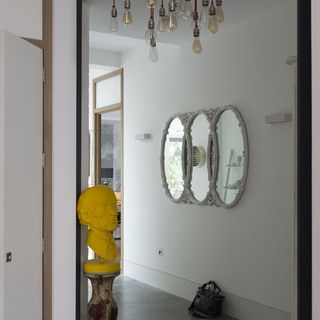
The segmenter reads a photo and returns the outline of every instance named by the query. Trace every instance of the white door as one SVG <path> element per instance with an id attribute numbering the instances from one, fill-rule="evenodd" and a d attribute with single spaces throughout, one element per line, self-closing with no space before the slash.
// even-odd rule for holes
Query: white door
<path id="1" fill-rule="evenodd" d="M 42 117 L 43 95 L 42 70 L 42 50 L 17 37 L 5 32 L 4 38 L 4 157 L 4 247 L 6 256 L 12 252 L 12 260 L 5 263 L 4 272 L 4 320 L 42 320 L 42 167 L 42 150 L 43 146 Z"/>

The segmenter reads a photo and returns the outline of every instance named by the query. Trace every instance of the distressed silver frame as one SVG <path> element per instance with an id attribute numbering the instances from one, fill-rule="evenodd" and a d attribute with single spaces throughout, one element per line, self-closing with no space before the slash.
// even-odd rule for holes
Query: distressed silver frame
<path id="1" fill-rule="evenodd" d="M 216 141 L 217 149 L 216 166 L 216 170 L 214 170 L 214 185 L 213 189 L 214 197 L 219 206 L 226 208 L 233 208 L 240 200 L 245 190 L 246 183 L 248 175 L 249 157 L 249 153 L 248 138 L 246 126 L 243 118 L 241 114 L 237 108 L 233 106 L 227 106 L 218 108 L 213 124 L 213 134 Z M 227 204 L 221 199 L 217 190 L 217 184 L 219 168 L 220 153 L 219 148 L 219 143 L 217 131 L 217 125 L 222 114 L 228 110 L 233 111 L 236 117 L 239 122 L 239 126 L 241 129 L 244 147 L 243 155 L 244 167 L 242 181 L 237 194 L 233 202 Z"/>
<path id="2" fill-rule="evenodd" d="M 214 186 L 213 173 L 216 153 L 217 149 L 217 145 L 212 133 L 212 126 L 217 110 L 215 109 L 209 109 L 207 110 L 201 110 L 192 113 L 186 128 L 187 150 L 187 161 L 190 165 L 187 167 L 187 171 L 186 192 L 188 195 L 191 203 L 202 205 L 218 205 L 214 199 L 214 195 L 212 191 L 212 187 Z M 206 197 L 202 200 L 198 200 L 195 196 L 194 192 L 192 188 L 192 176 L 194 167 L 192 165 L 192 149 L 193 145 L 192 138 L 192 127 L 196 118 L 201 115 L 205 115 L 209 125 L 207 147 L 206 153 L 207 155 L 207 161 L 208 187 L 208 191 Z"/>
<path id="3" fill-rule="evenodd" d="M 232 106 L 226 106 L 218 108 L 204 109 L 194 112 L 173 114 L 166 123 L 165 128 L 162 135 L 161 146 L 160 164 L 161 168 L 161 177 L 163 186 L 167 195 L 173 202 L 178 203 L 205 205 L 227 208 L 233 208 L 240 200 L 244 192 L 248 174 L 249 156 L 248 137 L 244 119 L 236 107 Z M 219 168 L 219 148 L 217 130 L 217 124 L 223 112 L 229 110 L 233 111 L 238 119 L 242 134 L 244 147 L 243 157 L 244 159 L 244 168 L 242 181 L 237 195 L 234 201 L 229 204 L 224 203 L 221 199 L 217 191 L 217 183 Z M 201 114 L 205 115 L 209 123 L 210 127 L 208 135 L 207 152 L 207 166 L 209 186 L 208 187 L 208 192 L 204 200 L 199 201 L 195 196 L 191 185 L 193 169 L 192 162 L 192 126 L 196 118 Z M 184 133 L 182 149 L 182 162 L 183 182 L 184 188 L 181 196 L 177 199 L 173 198 L 166 180 L 164 163 L 165 157 L 164 153 L 166 140 L 171 122 L 178 117 L 184 127 Z"/>
<path id="4" fill-rule="evenodd" d="M 179 114 L 176 114 L 170 117 L 166 123 L 165 128 L 163 131 L 161 143 L 161 153 L 160 157 L 161 173 L 162 183 L 166 194 L 173 202 L 178 203 L 190 203 L 189 197 L 186 192 L 187 171 L 188 161 L 185 157 L 186 149 L 186 130 L 189 119 L 192 113 L 183 113 Z M 165 163 L 165 151 L 164 153 L 168 132 L 169 134 L 169 128 L 172 122 L 172 121 L 177 118 L 180 120 L 184 129 L 184 133 L 181 156 L 182 158 L 182 163 L 183 183 L 184 187 L 181 196 L 177 199 L 173 197 L 168 187 L 168 184 L 166 179 L 164 161 Z"/>

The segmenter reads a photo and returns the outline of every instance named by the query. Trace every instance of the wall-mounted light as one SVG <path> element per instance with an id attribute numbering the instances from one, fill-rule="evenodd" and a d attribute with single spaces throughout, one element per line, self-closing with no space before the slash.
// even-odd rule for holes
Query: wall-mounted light
<path id="1" fill-rule="evenodd" d="M 140 134 L 136 134 L 135 136 L 135 140 L 141 141 L 150 140 L 151 138 L 151 134 L 146 133 L 142 133 Z"/>
<path id="2" fill-rule="evenodd" d="M 204 148 L 200 146 L 193 146 L 192 151 L 192 163 L 193 167 L 201 167 L 205 164 L 206 160 L 206 152 Z"/>

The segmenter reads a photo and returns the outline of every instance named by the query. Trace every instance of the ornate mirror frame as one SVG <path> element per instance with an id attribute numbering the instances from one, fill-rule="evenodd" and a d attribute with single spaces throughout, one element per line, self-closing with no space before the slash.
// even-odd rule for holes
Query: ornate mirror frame
<path id="1" fill-rule="evenodd" d="M 217 157 L 216 157 L 213 171 L 214 177 L 213 176 L 214 185 L 213 189 L 214 197 L 219 206 L 226 208 L 233 208 L 240 200 L 244 192 L 248 175 L 249 157 L 249 153 L 248 138 L 246 126 L 243 118 L 241 114 L 237 108 L 231 105 L 218 108 L 212 126 L 212 130 L 213 138 L 216 142 L 217 147 L 216 152 Z M 219 163 L 220 155 L 218 135 L 217 130 L 217 126 L 221 116 L 227 109 L 233 112 L 238 120 L 242 135 L 244 148 L 243 155 L 244 166 L 243 173 L 239 190 L 234 200 L 229 204 L 227 204 L 222 200 L 217 191 L 217 184 L 219 169 Z"/>
<path id="2" fill-rule="evenodd" d="M 176 114 L 170 117 L 166 123 L 165 128 L 163 131 L 161 143 L 160 166 L 161 164 L 161 175 L 163 187 L 167 196 L 175 203 L 189 203 L 188 197 L 186 191 L 187 171 L 188 161 L 186 157 L 186 144 L 187 146 L 186 137 L 186 130 L 190 115 L 189 113 L 184 113 L 182 114 Z M 184 129 L 184 135 L 183 140 L 181 158 L 182 156 L 182 165 L 183 183 L 184 187 L 181 196 L 177 199 L 174 198 L 170 192 L 166 178 L 165 169 L 165 148 L 167 137 L 169 133 L 169 129 L 172 121 L 177 118 L 180 120 L 182 125 Z"/>
<path id="3" fill-rule="evenodd" d="M 214 182 L 214 175 L 213 173 L 215 169 L 215 160 L 217 152 L 217 142 L 214 138 L 212 129 L 212 125 L 217 111 L 216 109 L 212 109 L 204 110 L 204 109 L 192 113 L 188 122 L 186 129 L 187 151 L 187 163 L 190 164 L 187 168 L 187 172 L 186 191 L 191 203 L 199 205 L 219 205 L 215 202 L 213 190 Z M 209 126 L 207 146 L 206 152 L 207 156 L 207 162 L 208 186 L 208 190 L 206 196 L 203 200 L 199 200 L 196 198 L 192 189 L 192 179 L 193 169 L 192 161 L 193 153 L 192 149 L 193 145 L 192 138 L 192 127 L 195 120 L 199 115 L 204 115 L 208 122 Z"/>
<path id="4" fill-rule="evenodd" d="M 227 208 L 233 208 L 240 200 L 244 192 L 248 174 L 249 156 L 248 137 L 244 119 L 236 107 L 232 106 L 226 106 L 217 108 L 204 109 L 194 112 L 173 114 L 166 123 L 162 136 L 160 161 L 162 184 L 168 197 L 175 203 L 181 203 L 213 206 Z M 229 204 L 224 203 L 217 192 L 217 183 L 219 168 L 219 149 L 217 129 L 217 124 L 223 112 L 229 110 L 233 111 L 239 123 L 242 135 L 244 147 L 243 159 L 244 165 L 243 175 L 239 191 L 233 202 Z M 209 185 L 207 194 L 204 200 L 198 200 L 195 196 L 191 184 L 193 171 L 192 160 L 192 126 L 196 118 L 201 114 L 205 115 L 209 124 L 209 128 L 207 148 L 207 168 Z M 171 193 L 166 180 L 165 167 L 165 146 L 167 137 L 171 123 L 176 117 L 180 120 L 184 128 L 184 136 L 182 150 L 182 166 L 184 189 L 179 199 L 174 199 Z"/>

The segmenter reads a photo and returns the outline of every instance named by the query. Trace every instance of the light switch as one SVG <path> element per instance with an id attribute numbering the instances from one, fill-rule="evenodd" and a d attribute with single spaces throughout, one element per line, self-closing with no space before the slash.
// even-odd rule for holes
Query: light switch
<path id="1" fill-rule="evenodd" d="M 8 252 L 7 254 L 6 252 L 6 262 L 8 263 L 12 262 L 12 252 Z"/>

